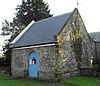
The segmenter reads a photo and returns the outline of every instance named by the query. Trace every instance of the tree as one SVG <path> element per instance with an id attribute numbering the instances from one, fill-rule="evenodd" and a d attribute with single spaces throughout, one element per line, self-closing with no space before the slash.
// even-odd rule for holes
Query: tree
<path id="1" fill-rule="evenodd" d="M 16 14 L 15 12 L 16 16 L 13 20 L 14 24 L 20 27 L 20 28 L 25 27 L 33 20 L 35 21 L 35 22 L 49 17 L 53 17 L 52 16 L 50 13 L 49 7 L 47 3 L 43 2 L 43 0 L 26 0 L 28 1 L 23 0 L 21 5 L 18 5 L 16 9 L 17 13 Z"/>
<path id="2" fill-rule="evenodd" d="M 0 33 L 4 36 L 9 35 L 11 35 L 13 39 L 12 40 L 27 26 L 33 19 L 35 22 L 46 18 L 51 17 L 54 15 L 50 14 L 50 11 L 48 3 L 43 2 L 43 0 L 29 0 L 25 1 L 27 0 L 22 0 L 22 4 L 17 6 L 16 10 L 15 17 L 14 17 L 12 22 L 8 22 L 6 19 L 2 24 L 2 33 Z"/>
<path id="3" fill-rule="evenodd" d="M 6 19 L 2 24 L 2 31 L 1 35 L 6 36 L 10 35 L 10 39 L 7 41 L 3 47 L 3 50 L 6 57 L 6 61 L 8 62 L 8 66 L 10 61 L 9 61 L 11 58 L 11 50 L 9 46 L 11 41 L 27 26 L 32 20 L 37 21 L 50 17 L 54 16 L 51 14 L 50 15 L 49 5 L 46 3 L 42 1 L 44 0 L 22 0 L 22 4 L 17 6 L 16 10 L 15 17 L 14 17 L 12 22 L 8 22 Z"/>
<path id="4" fill-rule="evenodd" d="M 15 23 L 9 22 L 6 20 L 2 23 L 2 27 L 1 31 L 2 29 L 1 35 L 6 36 L 10 35 L 12 37 L 8 40 L 11 42 L 20 32 L 20 29 L 16 26 L 13 24 Z"/>

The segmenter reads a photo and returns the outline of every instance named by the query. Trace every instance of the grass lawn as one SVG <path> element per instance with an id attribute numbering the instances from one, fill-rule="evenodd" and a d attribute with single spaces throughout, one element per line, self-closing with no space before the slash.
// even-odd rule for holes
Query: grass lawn
<path id="1" fill-rule="evenodd" d="M 100 78 L 86 77 L 76 77 L 69 79 L 64 80 L 59 83 L 46 82 L 33 80 L 29 81 L 29 79 L 27 82 L 27 79 L 18 79 L 14 80 L 9 78 L 11 77 L 8 76 L 0 75 L 0 86 L 100 86 Z"/>
<path id="2" fill-rule="evenodd" d="M 46 86 L 44 84 L 38 83 L 34 83 L 34 84 L 31 82 L 24 82 L 10 79 L 9 77 L 5 76 L 0 76 L 0 86 Z"/>
<path id="3" fill-rule="evenodd" d="M 32 81 L 27 80 L 29 81 L 21 79 L 18 79 L 14 80 L 9 78 L 11 77 L 8 76 L 0 75 L 0 86 L 70 86 L 62 83 L 57 83 L 47 82 L 32 80 L 34 81 L 30 80 Z"/>
<path id="4" fill-rule="evenodd" d="M 74 77 L 76 78 L 67 79 L 61 82 L 61 83 L 70 84 L 72 86 L 100 86 L 100 78 L 90 77 Z"/>

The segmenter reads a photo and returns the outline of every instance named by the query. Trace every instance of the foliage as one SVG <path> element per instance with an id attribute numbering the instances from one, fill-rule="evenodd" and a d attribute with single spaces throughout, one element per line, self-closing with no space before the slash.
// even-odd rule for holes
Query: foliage
<path id="1" fill-rule="evenodd" d="M 71 85 L 72 86 L 100 86 L 100 78 L 92 77 L 76 77 L 68 79 L 67 79 L 63 81 L 62 82 L 62 83 Z"/>
<path id="2" fill-rule="evenodd" d="M 0 58 L 0 66 L 4 66 L 4 58 Z"/>
<path id="3" fill-rule="evenodd" d="M 92 70 L 93 69 L 99 71 L 100 71 L 100 63 L 96 64 L 93 64 Z"/>
<path id="4" fill-rule="evenodd" d="M 13 24 L 15 23 L 9 22 L 6 20 L 2 23 L 2 27 L 1 31 L 2 29 L 1 35 L 6 36 L 11 35 L 11 36 L 15 35 L 19 33 L 19 29 L 17 28 L 18 27 Z"/>
<path id="5" fill-rule="evenodd" d="M 62 77 L 62 73 L 61 69 L 62 71 L 61 64 L 61 57 L 59 53 L 59 44 L 57 47 L 57 62 L 55 68 L 55 78 L 57 82 L 61 81 Z"/>
<path id="6" fill-rule="evenodd" d="M 78 68 L 80 68 L 81 57 L 82 53 L 82 44 L 81 31 L 80 32 L 81 29 L 80 28 L 78 19 L 76 18 L 75 22 L 75 26 L 73 28 L 73 32 L 72 30 L 73 36 L 71 37 L 74 37 L 72 41 L 72 46 L 71 46 L 75 54 L 76 59 L 78 64 Z"/>
<path id="7" fill-rule="evenodd" d="M 78 68 L 80 68 L 81 57 L 82 53 L 82 49 L 81 40 L 82 42 L 81 38 L 77 38 L 79 39 L 76 39 L 73 43 L 72 47 L 75 54 L 76 60 L 78 64 Z"/>
<path id="8" fill-rule="evenodd" d="M 43 0 L 26 0 L 28 1 L 22 0 L 22 4 L 17 6 L 16 11 L 17 11 L 16 16 L 13 21 L 15 24 L 16 25 L 20 27 L 21 26 L 25 26 L 26 27 L 33 19 L 35 22 L 49 17 L 53 17 L 52 16 L 50 13 L 49 7 L 47 3 L 43 2 Z"/>
<path id="9" fill-rule="evenodd" d="M 100 57 L 98 56 L 95 57 L 97 58 L 93 60 L 93 67 L 92 68 L 96 70 L 100 71 Z M 97 51 L 97 53 L 98 53 L 98 52 Z"/>
<path id="10" fill-rule="evenodd" d="M 56 65 L 55 70 L 55 77 L 57 82 L 61 81 L 62 77 L 62 74 L 61 69 L 59 65 Z"/>
<path id="11" fill-rule="evenodd" d="M 2 30 L 1 35 L 6 36 L 10 36 L 10 40 L 9 38 L 3 47 L 3 50 L 5 55 L 7 64 L 10 65 L 11 54 L 11 50 L 9 46 L 11 41 L 14 40 L 15 37 L 29 24 L 32 20 L 37 21 L 41 20 L 45 18 L 52 17 L 52 14 L 50 14 L 49 5 L 46 3 L 42 1 L 44 0 L 22 0 L 22 4 L 17 6 L 16 10 L 15 17 L 14 17 L 12 22 L 8 22 L 6 19 L 2 24 Z"/>
<path id="12" fill-rule="evenodd" d="M 32 20 L 37 21 L 50 17 L 54 16 L 51 14 L 50 15 L 49 5 L 46 3 L 42 1 L 44 0 L 22 0 L 22 4 L 17 6 L 16 10 L 15 17 L 14 17 L 12 22 L 8 22 L 6 19 L 2 24 L 2 31 L 1 35 L 5 36 L 7 35 L 11 35 L 11 41 L 26 27 Z"/>
<path id="13" fill-rule="evenodd" d="M 4 65 L 6 66 L 10 66 L 11 64 L 11 48 L 9 47 L 9 43 L 3 47 L 5 58 Z"/>

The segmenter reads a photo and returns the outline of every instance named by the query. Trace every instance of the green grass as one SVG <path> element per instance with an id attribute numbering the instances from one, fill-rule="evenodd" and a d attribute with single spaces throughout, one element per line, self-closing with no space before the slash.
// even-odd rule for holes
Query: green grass
<path id="1" fill-rule="evenodd" d="M 59 83 L 46 82 L 33 80 L 34 81 L 30 80 L 32 81 L 27 80 L 29 81 L 22 79 L 17 79 L 15 80 L 14 78 L 14 80 L 9 77 L 10 76 L 0 75 L 0 86 L 100 86 L 100 78 L 88 77 L 76 77 L 69 79 L 64 80 Z"/>
<path id="2" fill-rule="evenodd" d="M 67 79 L 61 82 L 61 83 L 68 84 L 72 86 L 100 86 L 100 78 L 88 77 L 74 77 L 76 78 Z"/>
<path id="3" fill-rule="evenodd" d="M 13 80 L 6 76 L 0 76 L 0 86 L 46 86 L 44 84 L 38 83 L 27 82 L 26 80 L 26 82 L 15 80 Z"/>
<path id="4" fill-rule="evenodd" d="M 46 82 L 42 81 L 30 80 L 28 80 L 28 81 L 24 79 L 17 79 L 15 80 L 14 78 L 14 80 L 9 77 L 10 76 L 0 75 L 0 86 L 70 86 L 65 84 L 59 83 Z"/>

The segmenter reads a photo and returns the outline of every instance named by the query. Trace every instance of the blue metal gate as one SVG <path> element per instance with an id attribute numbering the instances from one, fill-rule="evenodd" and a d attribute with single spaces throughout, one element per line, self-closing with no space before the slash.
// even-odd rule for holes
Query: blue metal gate
<path id="1" fill-rule="evenodd" d="M 38 77 L 38 54 L 36 52 L 32 52 L 29 54 L 29 58 L 28 63 L 29 67 L 28 72 L 29 70 L 29 76 L 34 77 Z"/>

